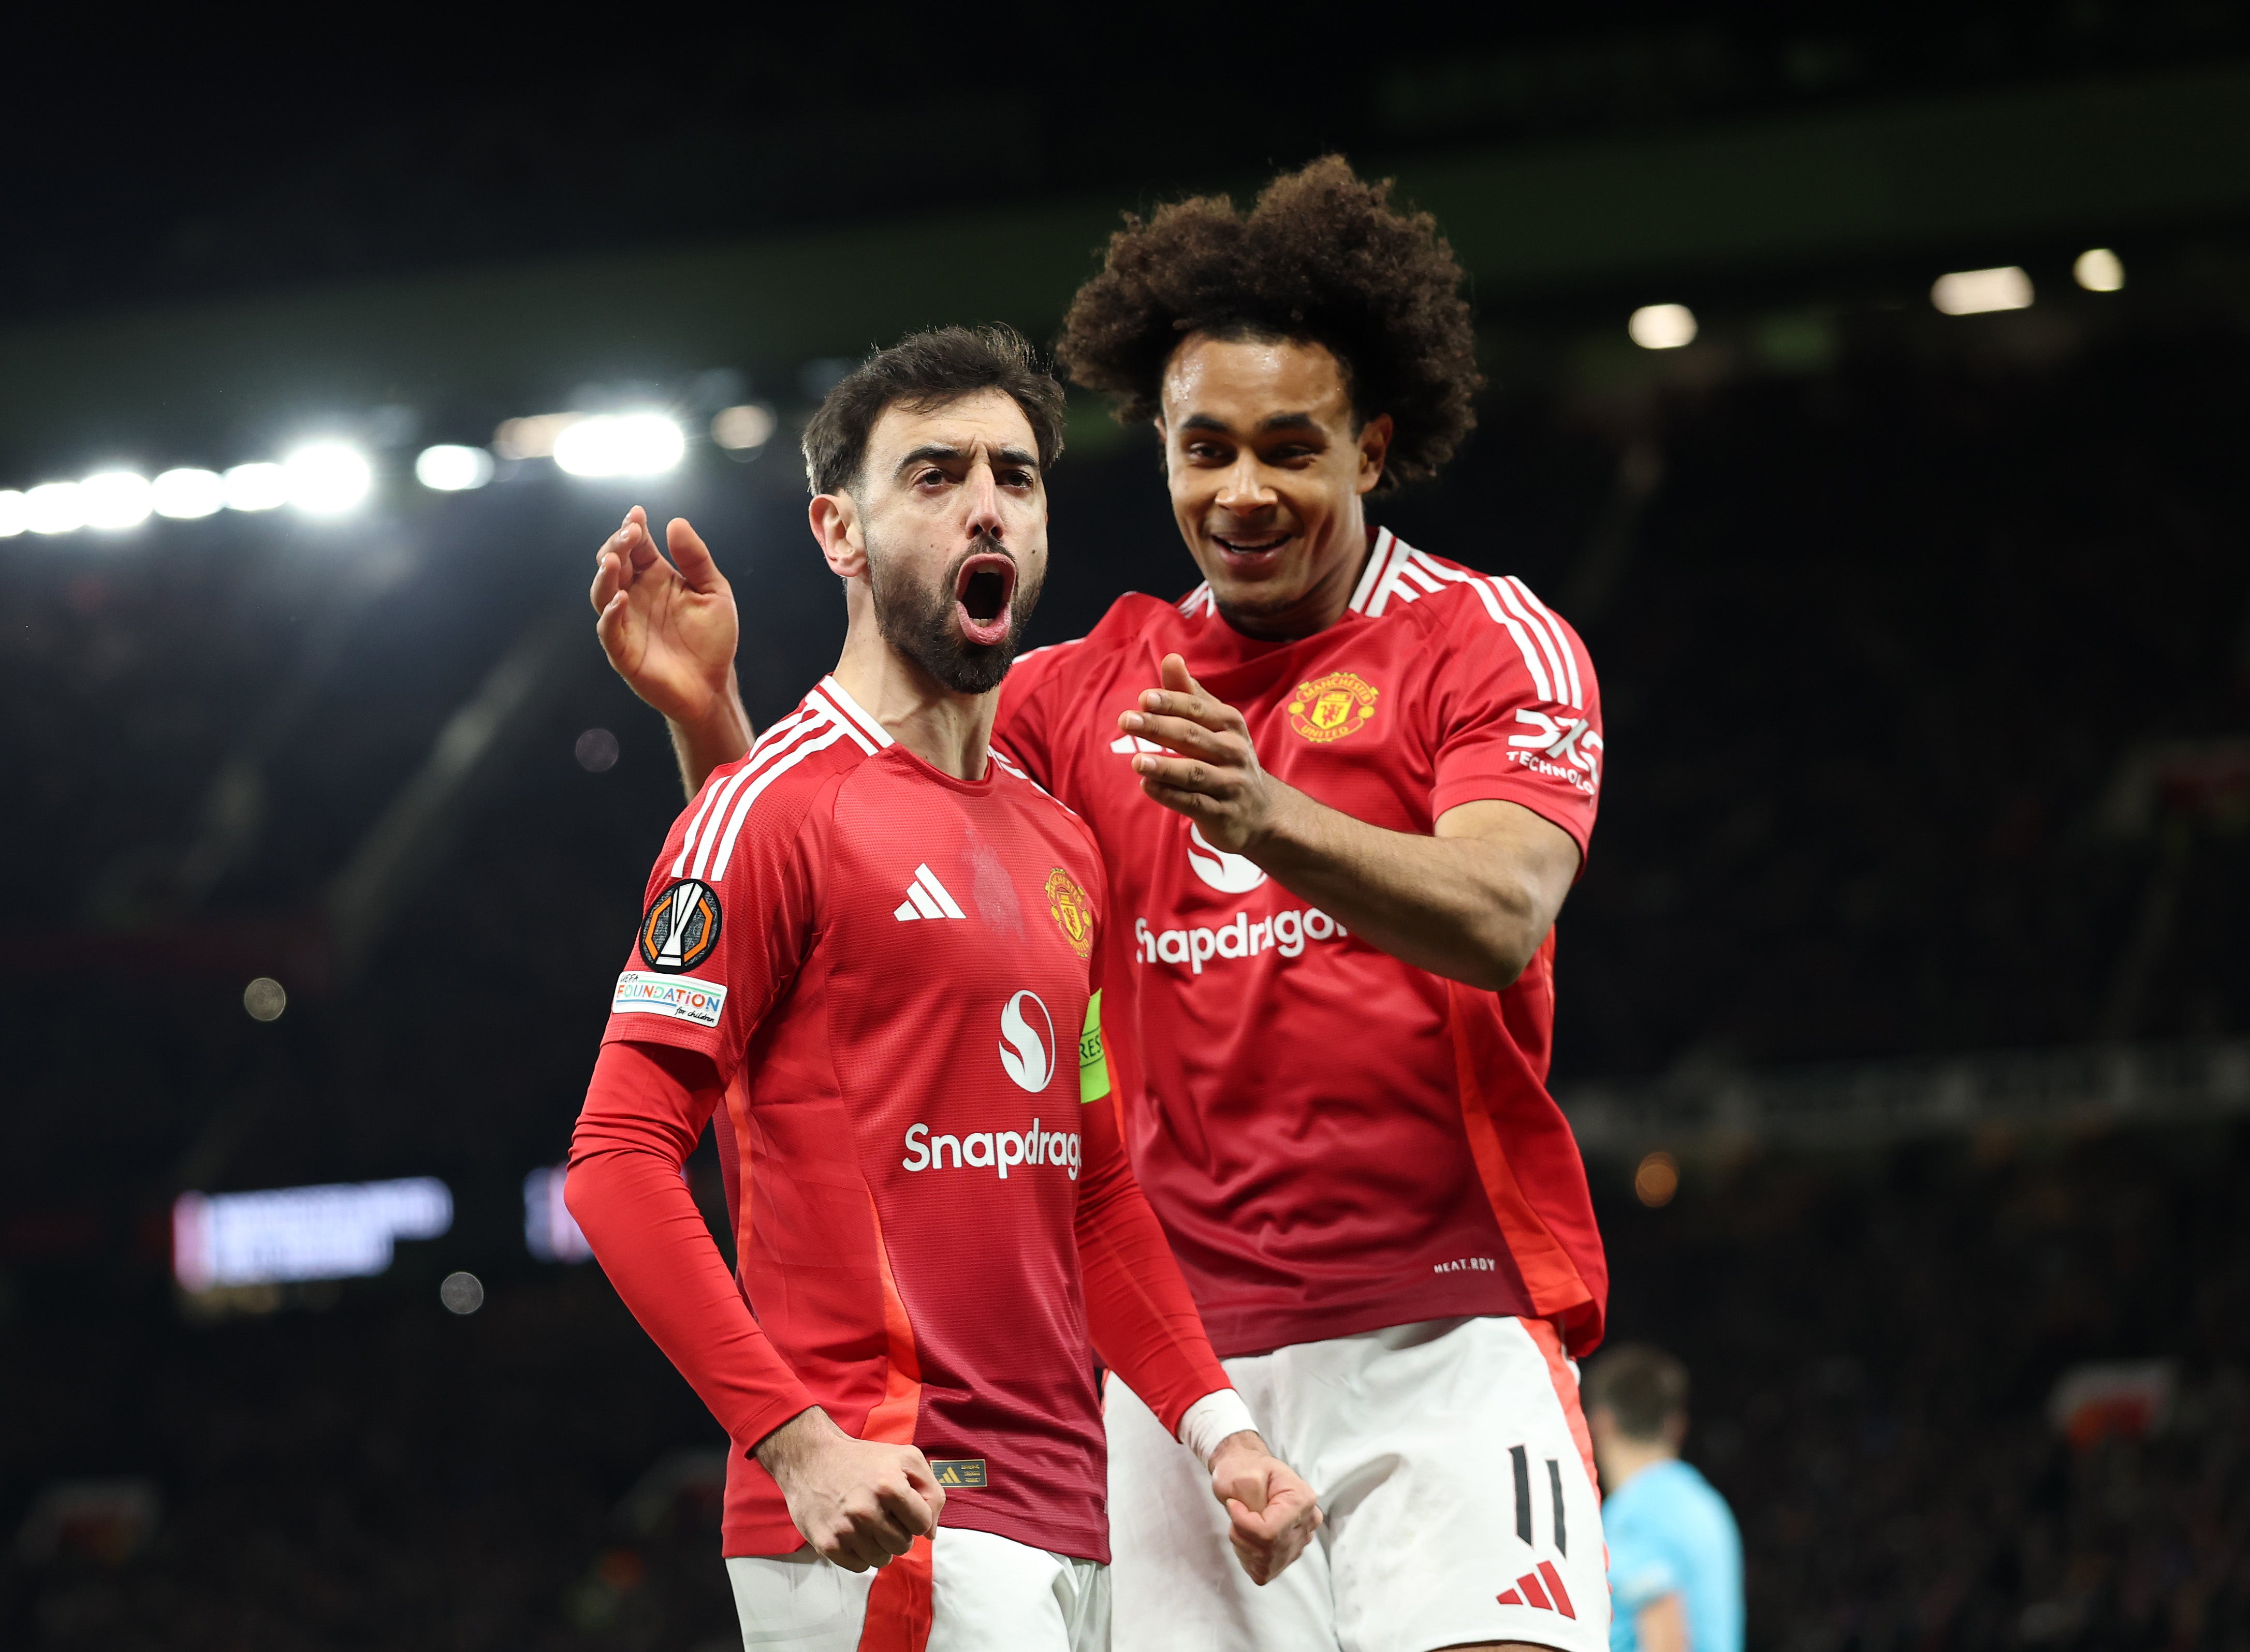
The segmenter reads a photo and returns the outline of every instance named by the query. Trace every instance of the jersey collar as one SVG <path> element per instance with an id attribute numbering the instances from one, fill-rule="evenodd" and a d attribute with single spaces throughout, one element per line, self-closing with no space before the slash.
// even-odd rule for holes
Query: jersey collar
<path id="1" fill-rule="evenodd" d="M 875 750 L 890 746 L 895 743 L 887 731 L 846 692 L 832 673 L 824 676 L 808 697 L 825 703 L 827 708 L 845 721 L 872 743 Z"/>
<path id="2" fill-rule="evenodd" d="M 1385 582 L 1411 551 L 1387 529 L 1378 529 L 1365 569 L 1348 607 L 1349 612 L 1365 615 Z"/>

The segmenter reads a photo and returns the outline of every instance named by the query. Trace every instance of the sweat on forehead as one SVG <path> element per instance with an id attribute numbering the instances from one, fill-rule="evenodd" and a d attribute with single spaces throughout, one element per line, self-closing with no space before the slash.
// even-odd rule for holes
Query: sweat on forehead
<path id="1" fill-rule="evenodd" d="M 1028 342 L 1009 328 L 995 326 L 972 329 L 956 326 L 915 334 L 867 359 L 833 387 L 807 425 L 803 441 L 809 487 L 813 494 L 848 492 L 860 479 L 873 432 L 886 413 L 894 409 L 924 412 L 944 410 L 990 391 L 1012 399 L 1030 429 L 1036 460 L 1042 471 L 1052 467 L 1062 451 L 1064 397 L 1061 385 L 1041 366 Z"/>

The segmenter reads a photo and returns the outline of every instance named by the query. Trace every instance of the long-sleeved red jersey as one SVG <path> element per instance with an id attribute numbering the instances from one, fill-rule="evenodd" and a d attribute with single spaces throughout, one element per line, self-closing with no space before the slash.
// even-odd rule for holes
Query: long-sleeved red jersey
<path id="1" fill-rule="evenodd" d="M 1101 861 L 1082 821 L 997 757 L 976 783 L 944 776 L 898 744 L 830 678 L 735 764 L 714 771 L 667 839 L 572 1146 L 568 1203 L 618 1291 L 735 1440 L 725 1503 L 726 1553 L 781 1553 L 802 1545 L 778 1490 L 749 1448 L 815 1403 L 855 1435 L 920 1446 L 949 1492 L 942 1521 L 1082 1558 L 1108 1559 L 1103 1436 L 1093 1371 L 1096 1350 L 1173 1428 L 1193 1401 L 1229 1386 L 1122 1149 L 1100 1028 L 1099 938 L 1107 914 Z M 738 1255 L 731 1276 L 694 1207 L 680 1170 L 708 1121 L 717 1137 Z"/>

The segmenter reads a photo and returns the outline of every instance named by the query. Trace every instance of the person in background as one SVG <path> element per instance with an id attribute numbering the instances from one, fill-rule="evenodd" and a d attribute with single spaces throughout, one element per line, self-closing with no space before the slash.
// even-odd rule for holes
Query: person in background
<path id="1" fill-rule="evenodd" d="M 1649 1345 L 1625 1344 L 1605 1353 L 1591 1368 L 1586 1391 L 1587 1415 L 1605 1496 L 1602 1517 L 1609 1555 L 1612 1652 L 1742 1652 L 1744 1627 L 1740 1536 L 1724 1497 L 1678 1455 L 1688 1427 L 1688 1373 L 1676 1358 Z"/>

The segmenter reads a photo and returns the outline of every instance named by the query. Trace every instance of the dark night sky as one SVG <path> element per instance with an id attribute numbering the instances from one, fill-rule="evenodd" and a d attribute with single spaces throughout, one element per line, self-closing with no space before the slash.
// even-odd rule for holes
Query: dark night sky
<path id="1" fill-rule="evenodd" d="M 1368 165 L 1467 144 L 1646 130 L 1774 109 L 2200 61 L 2250 51 L 2250 10 L 2235 0 L 1970 0 L 1866 8 L 1726 0 L 1691 7 L 1643 0 L 1584 13 L 1522 6 L 1386 5 L 1379 12 L 1323 2 L 1268 15 L 1004 4 L 956 15 L 897 4 L 782 9 L 693 29 L 616 24 L 576 35 L 567 16 L 376 17 L 351 35 L 239 25 L 215 31 L 204 16 L 17 19 L 9 43 L 10 141 L 0 148 L 0 328 L 64 314 L 486 263 L 756 234 L 801 225 L 1108 190 L 1125 201 L 1238 180 L 1339 147 Z"/>

